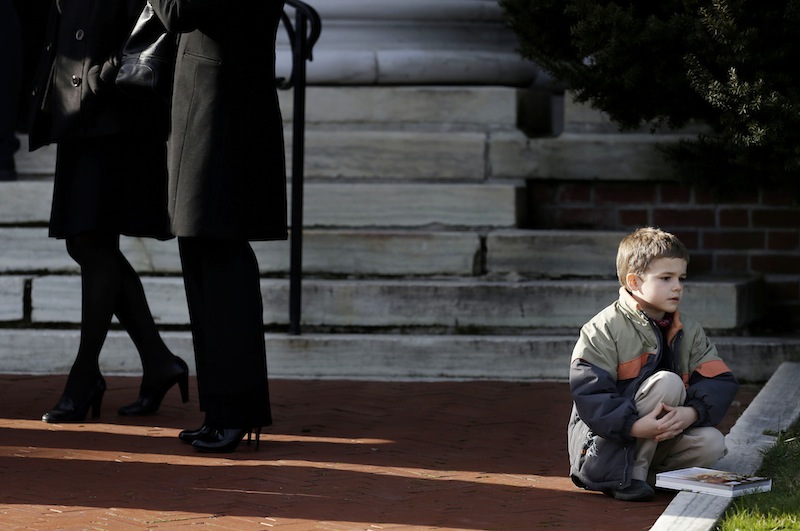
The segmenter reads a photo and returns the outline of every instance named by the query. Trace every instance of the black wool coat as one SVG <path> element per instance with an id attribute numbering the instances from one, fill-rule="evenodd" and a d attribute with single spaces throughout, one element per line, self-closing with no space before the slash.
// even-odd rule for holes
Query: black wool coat
<path id="1" fill-rule="evenodd" d="M 286 183 L 282 121 L 278 101 L 275 77 L 275 40 L 283 4 L 283 0 L 260 0 L 244 6 L 224 0 L 152 0 L 154 10 L 170 31 L 180 34 L 172 100 L 171 131 L 169 141 L 169 206 L 173 232 L 180 237 L 206 237 L 255 240 L 285 239 L 287 235 Z"/>
<path id="2" fill-rule="evenodd" d="M 42 56 L 36 71 L 31 89 L 29 120 L 30 145 L 31 151 L 46 144 L 66 139 L 91 138 L 120 134 L 130 134 L 153 140 L 166 139 L 168 127 L 168 110 L 165 103 L 130 98 L 121 93 L 114 84 L 123 45 L 145 4 L 145 0 L 62 0 L 63 14 L 52 4 Z"/>

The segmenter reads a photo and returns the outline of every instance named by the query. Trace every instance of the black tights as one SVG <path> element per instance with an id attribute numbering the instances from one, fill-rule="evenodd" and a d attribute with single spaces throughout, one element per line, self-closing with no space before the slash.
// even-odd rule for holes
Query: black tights
<path id="1" fill-rule="evenodd" d="M 82 302 L 80 341 L 77 355 L 69 375 L 65 394 L 75 399 L 87 393 L 100 374 L 98 359 L 114 314 L 126 330 L 139 351 L 144 373 L 142 390 L 158 384 L 159 377 L 167 372 L 173 361 L 173 356 L 161 338 L 149 309 L 141 282 L 137 274 L 119 249 L 119 234 L 92 231 L 66 238 L 66 245 L 69 255 L 81 266 Z"/>

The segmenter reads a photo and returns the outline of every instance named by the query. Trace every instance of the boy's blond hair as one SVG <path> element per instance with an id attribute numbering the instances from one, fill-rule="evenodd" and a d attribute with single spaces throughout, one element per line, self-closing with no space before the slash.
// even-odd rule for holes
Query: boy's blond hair
<path id="1" fill-rule="evenodd" d="M 625 237 L 620 243 L 616 261 L 618 278 L 621 286 L 627 287 L 626 277 L 629 273 L 644 274 L 654 260 L 662 258 L 681 258 L 689 262 L 689 252 L 682 242 L 674 235 L 657 228 L 649 227 L 644 227 L 638 229 Z"/>

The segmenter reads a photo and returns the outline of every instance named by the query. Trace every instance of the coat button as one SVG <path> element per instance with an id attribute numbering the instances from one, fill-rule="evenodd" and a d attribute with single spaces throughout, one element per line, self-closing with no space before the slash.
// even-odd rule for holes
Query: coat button
<path id="1" fill-rule="evenodd" d="M 84 36 L 84 30 L 80 29 L 76 31 L 75 36 L 76 40 L 83 40 Z"/>
<path id="2" fill-rule="evenodd" d="M 72 84 L 75 88 L 76 87 L 80 86 L 82 79 L 79 77 L 75 75 L 73 75 L 71 79 Z"/>

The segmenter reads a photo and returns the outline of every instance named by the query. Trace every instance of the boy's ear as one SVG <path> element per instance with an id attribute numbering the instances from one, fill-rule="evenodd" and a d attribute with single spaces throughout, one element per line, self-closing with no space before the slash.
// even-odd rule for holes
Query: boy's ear
<path id="1" fill-rule="evenodd" d="M 640 286 L 639 283 L 639 277 L 634 273 L 629 273 L 625 276 L 626 280 L 627 288 L 632 291 L 638 291 Z"/>

